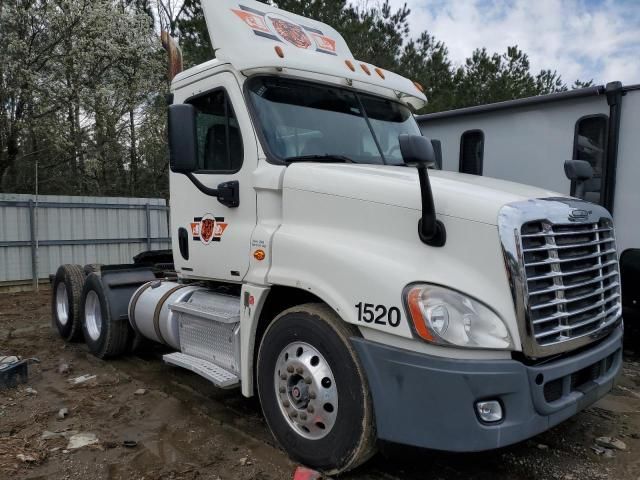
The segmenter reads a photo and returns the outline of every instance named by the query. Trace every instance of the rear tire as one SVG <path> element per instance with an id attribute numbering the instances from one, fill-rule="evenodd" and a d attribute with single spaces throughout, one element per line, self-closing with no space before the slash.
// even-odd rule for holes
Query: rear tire
<path id="1" fill-rule="evenodd" d="M 306 304 L 285 310 L 269 325 L 261 341 L 257 364 L 257 380 L 258 392 L 265 418 L 274 436 L 294 460 L 328 474 L 335 474 L 355 468 L 375 453 L 375 426 L 372 403 L 365 373 L 348 337 L 359 335 L 355 328 L 345 323 L 325 304 Z"/>
<path id="2" fill-rule="evenodd" d="M 92 272 L 86 279 L 81 298 L 81 310 L 82 328 L 86 342 L 91 352 L 97 357 L 102 359 L 119 356 L 126 352 L 130 344 L 129 342 L 133 332 L 127 320 L 117 319 L 112 318 L 100 275 Z"/>
<path id="3" fill-rule="evenodd" d="M 80 340 L 82 336 L 80 309 L 80 305 L 81 295 L 85 278 L 81 265 L 66 264 L 59 267 L 54 278 L 52 292 L 52 314 L 53 322 L 61 338 L 68 342 Z"/>

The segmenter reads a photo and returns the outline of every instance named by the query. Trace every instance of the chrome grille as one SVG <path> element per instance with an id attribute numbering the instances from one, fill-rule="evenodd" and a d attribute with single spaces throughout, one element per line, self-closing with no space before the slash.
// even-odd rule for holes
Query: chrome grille
<path id="1" fill-rule="evenodd" d="M 595 223 L 553 223 L 546 220 L 524 222 L 520 230 L 521 252 L 524 277 L 525 306 L 529 324 L 528 330 L 539 346 L 547 346 L 592 334 L 617 321 L 621 310 L 618 266 L 613 224 L 609 218 L 601 218 Z"/>

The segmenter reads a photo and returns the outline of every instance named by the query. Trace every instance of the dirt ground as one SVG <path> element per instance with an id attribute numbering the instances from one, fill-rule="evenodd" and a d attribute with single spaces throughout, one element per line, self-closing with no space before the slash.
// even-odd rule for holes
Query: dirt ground
<path id="1" fill-rule="evenodd" d="M 0 391 L 0 479 L 221 479 L 290 479 L 295 466 L 274 442 L 266 426 L 256 400 L 243 398 L 239 390 L 221 391 L 196 374 L 162 364 L 160 350 L 107 362 L 94 358 L 83 343 L 66 345 L 50 327 L 49 291 L 37 295 L 30 293 L 0 294 L 0 353 L 38 358 L 39 362 L 31 365 L 29 382 L 14 389 Z M 459 479 L 559 479 L 566 480 L 621 479 L 640 480 L 640 355 L 628 349 L 625 355 L 624 371 L 615 390 L 602 401 L 552 430 L 520 444 L 500 450 L 476 454 L 447 454 L 384 444 L 383 451 L 362 467 L 341 477 L 347 479 L 432 479 L 436 480 Z M 75 432 L 96 434 L 97 443 L 74 450 L 67 450 L 68 438 Z M 626 450 L 593 451 L 595 439 L 602 436 L 615 437 L 623 442 Z M 84 383 L 72 386 L 69 380 L 85 374 L 97 376 Z M 59 410 L 65 408 L 70 412 L 63 420 L 58 418 Z M 53 438 L 43 439 L 44 431 L 53 432 Z"/>

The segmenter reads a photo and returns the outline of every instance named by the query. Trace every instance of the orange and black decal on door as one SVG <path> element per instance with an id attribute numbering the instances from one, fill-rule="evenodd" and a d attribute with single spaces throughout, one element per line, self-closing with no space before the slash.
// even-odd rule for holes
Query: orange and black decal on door
<path id="1" fill-rule="evenodd" d="M 194 217 L 194 221 L 190 224 L 193 240 L 196 241 L 200 241 L 204 244 L 208 244 L 212 242 L 219 242 L 221 239 L 228 225 L 225 221 L 225 217 L 215 217 L 211 214 L 208 213 L 201 217 Z"/>

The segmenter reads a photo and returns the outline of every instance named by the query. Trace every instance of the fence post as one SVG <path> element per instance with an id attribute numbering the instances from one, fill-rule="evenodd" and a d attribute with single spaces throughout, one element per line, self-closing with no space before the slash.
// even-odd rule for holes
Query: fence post
<path id="1" fill-rule="evenodd" d="M 147 246 L 147 251 L 151 250 L 151 212 L 150 205 L 151 204 L 147 203 L 145 204 L 146 222 Z"/>
<path id="2" fill-rule="evenodd" d="M 35 219 L 35 209 L 33 200 L 30 198 L 28 202 L 29 206 L 29 217 L 30 231 L 31 253 L 32 278 L 32 282 L 34 290 L 38 289 L 37 247 Z"/>

